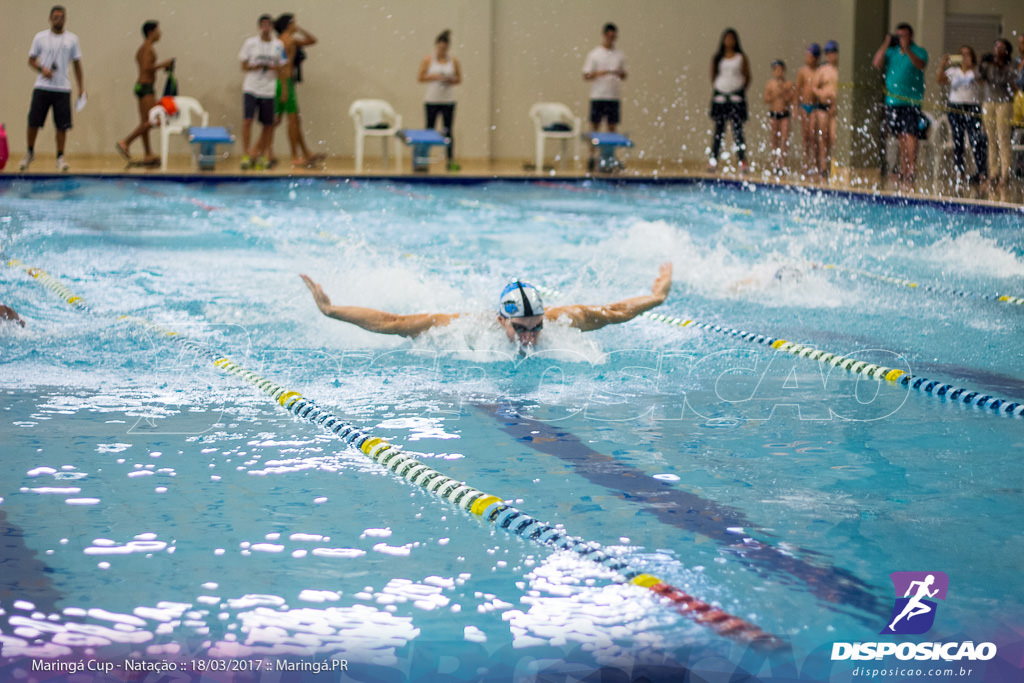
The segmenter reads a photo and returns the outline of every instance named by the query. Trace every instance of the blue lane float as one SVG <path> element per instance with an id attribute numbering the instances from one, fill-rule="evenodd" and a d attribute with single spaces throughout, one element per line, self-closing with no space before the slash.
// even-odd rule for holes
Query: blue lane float
<path id="1" fill-rule="evenodd" d="M 799 357 L 822 363 L 873 379 L 885 381 L 930 395 L 980 408 L 988 409 L 1007 416 L 1024 416 L 1024 402 L 1001 398 L 940 381 L 916 376 L 901 370 L 873 364 L 838 354 L 817 349 L 808 345 L 799 344 L 765 335 L 695 320 L 675 317 L 646 310 L 641 316 L 659 323 L 685 328 L 694 328 L 735 338 L 747 342 L 761 345 Z M 538 287 L 544 296 L 556 297 L 560 293 L 549 288 Z"/>
<path id="2" fill-rule="evenodd" d="M 870 271 L 833 264 L 821 264 L 811 262 L 811 267 L 839 272 L 868 278 L 911 289 L 949 295 L 961 298 L 974 298 L 1001 303 L 1006 303 L 1014 305 L 1024 305 L 1024 297 L 1011 295 L 978 293 L 925 283 L 920 283 L 909 279 L 876 273 Z"/>

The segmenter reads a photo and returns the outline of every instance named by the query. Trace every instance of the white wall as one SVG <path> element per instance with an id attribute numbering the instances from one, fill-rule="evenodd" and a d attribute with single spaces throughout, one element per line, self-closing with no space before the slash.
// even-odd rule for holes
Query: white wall
<path id="1" fill-rule="evenodd" d="M 456 117 L 457 153 L 464 157 L 529 160 L 533 133 L 526 113 L 533 101 L 562 100 L 585 118 L 589 90 L 580 73 L 585 53 L 599 42 L 602 23 L 612 21 L 619 25 L 619 46 L 627 55 L 630 77 L 624 85 L 622 130 L 631 133 L 641 154 L 650 159 L 700 161 L 709 140 L 709 61 L 724 27 L 736 28 L 752 65 L 751 118 L 747 137 L 754 154 L 764 139 L 761 94 L 773 58 L 785 59 L 794 78 L 807 42 L 843 41 L 851 34 L 849 4 L 857 0 L 376 0 L 330 4 L 321 0 L 293 0 L 281 7 L 238 0 L 67 0 L 67 28 L 80 36 L 90 106 L 76 116 L 68 153 L 113 154 L 113 144 L 136 125 L 136 103 L 131 91 L 136 75 L 134 53 L 142 39 L 139 27 L 147 19 L 160 20 L 164 38 L 156 47 L 161 58 L 177 56 L 181 93 L 196 96 L 212 113 L 213 124 L 241 127 L 241 72 L 235 59 L 242 41 L 255 33 L 258 14 L 290 11 L 321 40 L 309 50 L 299 97 L 308 142 L 334 155 L 353 155 L 349 102 L 362 96 L 389 99 L 413 127 L 422 125 L 422 86 L 415 81 L 419 61 L 432 50 L 434 36 L 446 27 L 453 31 L 453 52 L 462 62 L 464 74 Z M 0 121 L 6 123 L 14 156 L 24 151 L 24 127 L 34 74 L 25 64 L 32 35 L 46 28 L 50 2 L 0 0 Z M 1017 0 L 891 0 L 892 21 L 926 19 L 917 27 L 919 41 L 936 56 L 941 48 L 942 17 L 948 12 L 983 12 L 1004 16 L 1008 35 L 1024 29 L 1024 3 Z M 36 145 L 43 155 L 52 151 L 52 127 L 49 123 Z M 848 55 L 841 51 L 841 78 L 851 81 Z M 277 149 L 286 153 L 285 135 L 278 132 Z"/>

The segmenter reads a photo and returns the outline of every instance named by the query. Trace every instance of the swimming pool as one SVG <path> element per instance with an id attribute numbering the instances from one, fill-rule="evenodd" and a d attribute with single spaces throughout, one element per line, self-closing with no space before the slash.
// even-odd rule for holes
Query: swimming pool
<path id="1" fill-rule="evenodd" d="M 760 671 L 748 648 L 678 613 L 649 591 L 616 581 L 608 567 L 513 536 L 387 471 L 335 435 L 297 418 L 250 384 L 218 369 L 198 349 L 226 357 L 407 451 L 440 472 L 605 548 L 605 552 L 789 641 L 792 652 L 773 662 L 818 679 L 849 677 L 857 662 L 829 660 L 832 643 L 881 640 L 895 600 L 890 572 L 945 571 L 951 583 L 927 639 L 1011 643 L 1021 626 L 1021 417 L 844 370 L 731 334 L 644 318 L 586 335 L 553 326 L 533 353 L 521 355 L 474 317 L 413 341 L 373 335 L 321 316 L 297 274 L 309 273 L 339 302 L 399 311 L 490 311 L 503 283 L 516 276 L 551 289 L 547 302 L 603 303 L 647 292 L 662 260 L 675 263 L 674 288 L 661 313 L 796 343 L 1010 401 L 1024 400 L 1024 356 L 1017 351 L 1022 309 L 997 297 L 1024 294 L 1024 243 L 1018 214 L 731 184 L 488 182 L 441 185 L 395 181 L 312 180 L 192 183 L 67 179 L 0 183 L 4 257 L 22 262 L 0 270 L 4 301 L 29 323 L 0 328 L 4 463 L 0 519 L 6 530 L 0 596 L 0 638 L 6 671 L 36 662 L 173 663 L 195 677 L 211 666 L 321 665 L 353 680 L 579 677 L 599 667 L 629 673 Z M 41 268 L 90 307 L 78 311 L 24 271 Z M 989 679 L 1014 669 L 1003 654 L 986 663 Z M 194 340 L 195 347 L 169 341 L 140 318 Z"/>

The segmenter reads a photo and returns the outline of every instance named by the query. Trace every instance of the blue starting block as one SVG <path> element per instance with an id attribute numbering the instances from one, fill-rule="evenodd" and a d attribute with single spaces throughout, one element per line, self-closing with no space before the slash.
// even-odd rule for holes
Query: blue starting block
<path id="1" fill-rule="evenodd" d="M 413 160 L 412 165 L 413 171 L 426 172 L 429 168 L 431 147 L 438 146 L 447 146 L 451 144 L 451 139 L 442 135 L 434 129 L 401 129 L 395 133 L 401 139 L 403 143 L 413 148 Z"/>
<path id="2" fill-rule="evenodd" d="M 198 152 L 196 156 L 198 166 L 200 170 L 214 170 L 215 162 L 218 157 L 217 144 L 232 144 L 236 140 L 225 127 L 190 127 L 189 132 L 189 142 L 198 146 Z M 222 156 L 226 158 L 227 152 Z"/>
<path id="3" fill-rule="evenodd" d="M 623 168 L 623 164 L 615 156 L 616 149 L 620 147 L 631 148 L 635 145 L 631 140 L 622 134 L 607 132 L 603 133 L 597 132 L 582 133 L 583 140 L 598 150 L 599 158 L 597 170 L 603 172 L 611 172 Z"/>

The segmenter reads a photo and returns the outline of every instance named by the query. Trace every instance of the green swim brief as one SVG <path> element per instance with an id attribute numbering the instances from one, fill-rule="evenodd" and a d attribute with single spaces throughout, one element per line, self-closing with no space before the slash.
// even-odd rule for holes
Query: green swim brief
<path id="1" fill-rule="evenodd" d="M 136 83 L 133 89 L 135 96 L 140 99 L 148 95 L 155 95 L 154 84 L 150 83 Z"/>
<path id="2" fill-rule="evenodd" d="M 274 108 L 275 114 L 283 114 L 298 113 L 297 102 L 294 79 L 288 78 L 289 94 L 285 101 L 281 101 L 282 87 L 282 82 L 279 78 L 276 85 L 276 90 L 274 102 Z"/>

